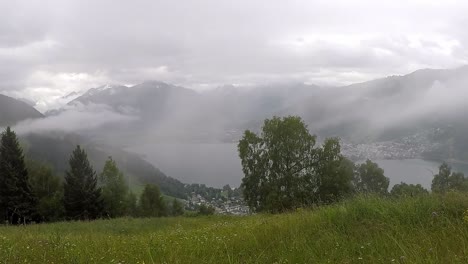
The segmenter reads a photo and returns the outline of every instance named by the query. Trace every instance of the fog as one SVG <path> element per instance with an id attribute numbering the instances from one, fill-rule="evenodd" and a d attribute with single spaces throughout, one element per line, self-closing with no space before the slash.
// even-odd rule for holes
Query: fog
<path id="1" fill-rule="evenodd" d="M 467 4 L 457 1 L 347 1 L 297 0 L 285 2 L 265 1 L 151 1 L 139 0 L 126 3 L 111 1 L 66 0 L 24 1 L 1 1 L 0 32 L 0 93 L 30 102 L 46 117 L 17 123 L 14 128 L 20 136 L 35 133 L 47 135 L 55 131 L 82 135 L 90 141 L 133 150 L 162 169 L 168 168 L 176 177 L 191 182 L 209 174 L 215 184 L 221 184 L 216 175 L 226 174 L 229 180 L 239 173 L 235 145 L 247 128 L 258 132 L 265 118 L 274 116 L 299 115 L 320 140 L 336 135 L 346 143 L 369 145 L 381 142 L 400 142 L 413 137 L 416 148 L 444 154 L 452 159 L 465 159 L 462 134 L 468 134 L 468 122 L 464 116 L 468 94 L 468 35 L 465 29 Z M 229 151 L 211 151 L 218 145 L 230 144 Z M 210 170 L 210 163 L 226 164 Z M 427 131 L 439 131 L 437 135 Z"/>
<path id="2" fill-rule="evenodd" d="M 121 124 L 127 124 L 139 118 L 135 116 L 125 115 L 113 111 L 109 106 L 103 105 L 89 105 L 85 106 L 81 106 L 71 109 L 62 109 L 59 114 L 45 117 L 41 119 L 36 119 L 23 121 L 14 126 L 13 129 L 20 135 L 26 135 L 32 133 L 41 134 L 45 134 L 56 131 L 68 133 L 81 133 L 90 131 L 106 125 L 118 123 Z"/>
<path id="3" fill-rule="evenodd" d="M 283 116 L 291 114 L 300 115 L 308 125 L 311 132 L 318 135 L 320 140 L 330 136 L 340 136 L 344 142 L 367 143 L 392 140 L 396 141 L 431 129 L 443 129 L 467 123 L 464 118 L 465 104 L 468 94 L 464 88 L 467 84 L 468 66 L 446 70 L 422 70 L 402 76 L 395 76 L 347 86 L 322 86 L 289 82 L 244 86 L 237 85 L 223 86 L 216 89 L 198 92 L 182 87 L 156 81 L 126 86 L 106 86 L 94 89 L 42 119 L 24 121 L 13 127 L 21 136 L 30 133 L 49 134 L 54 131 L 84 135 L 90 140 L 135 152 L 169 175 L 188 183 L 199 182 L 218 187 L 228 184 L 235 186 L 239 185 L 242 175 L 236 144 L 247 128 L 258 132 L 264 119 L 276 115 Z M 432 174 L 425 175 L 427 164 L 419 162 L 409 164 L 408 168 L 416 167 L 425 185 Z M 395 175 L 394 166 L 390 164 L 390 174 Z M 466 126 L 462 126 L 457 132 L 463 132 Z M 443 144 L 443 140 L 433 143 Z"/>

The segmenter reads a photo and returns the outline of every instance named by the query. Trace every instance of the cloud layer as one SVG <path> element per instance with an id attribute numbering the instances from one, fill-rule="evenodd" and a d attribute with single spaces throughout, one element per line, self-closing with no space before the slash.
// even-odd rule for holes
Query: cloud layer
<path id="1" fill-rule="evenodd" d="M 0 32 L 0 93 L 39 101 L 37 107 L 43 111 L 55 107 L 54 102 L 64 95 L 108 83 L 133 84 L 152 78 L 198 89 L 210 88 L 223 84 L 255 84 L 282 81 L 295 81 L 332 85 L 363 81 L 392 74 L 401 74 L 425 67 L 440 68 L 454 67 L 468 63 L 468 34 L 464 28 L 468 4 L 460 1 L 359 1 L 310 1 L 302 0 L 284 1 L 250 0 L 228 1 L 213 0 L 199 1 L 119 1 L 63 0 L 25 1 L 1 1 Z"/>

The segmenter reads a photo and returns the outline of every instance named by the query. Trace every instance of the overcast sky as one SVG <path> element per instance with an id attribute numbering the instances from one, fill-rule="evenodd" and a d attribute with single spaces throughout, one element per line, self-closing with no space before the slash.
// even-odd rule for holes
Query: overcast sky
<path id="1" fill-rule="evenodd" d="M 54 100 L 73 91 L 83 90 L 108 83 L 133 84 L 148 80 L 160 80 L 197 89 L 204 89 L 224 84 L 252 84 L 288 81 L 336 85 L 363 81 L 383 76 L 408 73 L 421 68 L 449 68 L 467 64 L 468 58 L 467 4 L 462 1 L 410 1 L 406 0 L 380 1 L 371 0 L 367 1 L 259 0 L 185 0 L 152 1 L 80 0 L 40 0 L 20 1 L 0 0 L 0 93 L 39 101 L 37 107 L 42 110 L 52 107 Z"/>

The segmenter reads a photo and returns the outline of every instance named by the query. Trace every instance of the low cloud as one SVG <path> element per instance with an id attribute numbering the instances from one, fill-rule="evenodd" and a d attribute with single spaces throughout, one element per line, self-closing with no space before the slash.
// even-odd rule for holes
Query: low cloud
<path id="1" fill-rule="evenodd" d="M 44 133 L 56 131 L 70 133 L 81 133 L 100 128 L 107 125 L 131 123 L 133 121 L 138 120 L 138 117 L 131 115 L 126 115 L 116 112 L 109 107 L 104 105 L 92 105 L 82 106 L 78 105 L 74 107 L 70 107 L 55 115 L 45 117 L 41 119 L 28 120 L 18 123 L 13 129 L 20 135 L 32 133 Z"/>

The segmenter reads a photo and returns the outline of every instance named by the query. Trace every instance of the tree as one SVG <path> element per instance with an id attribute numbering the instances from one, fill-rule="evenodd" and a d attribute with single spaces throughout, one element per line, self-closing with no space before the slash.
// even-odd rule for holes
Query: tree
<path id="1" fill-rule="evenodd" d="M 102 191 L 102 197 L 103 201 L 104 213 L 111 217 L 118 217 L 122 216 L 126 213 L 127 209 L 126 207 L 127 205 L 126 201 L 129 189 L 124 176 L 122 172 L 118 169 L 114 160 L 110 156 L 105 164 L 102 172 L 99 178 Z"/>
<path id="2" fill-rule="evenodd" d="M 316 189 L 314 193 L 315 199 L 320 202 L 330 203 L 353 192 L 352 182 L 354 174 L 354 163 L 341 155 L 341 150 L 338 138 L 331 138 L 326 139 L 322 147 L 318 149 L 317 154 L 316 175 Z"/>
<path id="3" fill-rule="evenodd" d="M 254 211 L 262 211 L 279 212 L 295 208 L 311 202 L 311 194 L 310 190 L 315 188 L 314 171 L 314 161 L 316 157 L 316 152 L 314 148 L 316 137 L 310 134 L 306 126 L 299 117 L 290 116 L 283 118 L 266 119 L 262 128 L 262 132 L 260 136 L 248 130 L 244 134 L 238 145 L 238 149 L 244 174 L 241 186 L 244 191 L 244 197 L 250 208 Z"/>
<path id="4" fill-rule="evenodd" d="M 179 216 L 184 214 L 184 211 L 183 204 L 175 198 L 174 198 L 172 203 L 172 207 L 171 214 L 174 216 Z"/>
<path id="5" fill-rule="evenodd" d="M 387 194 L 389 185 L 389 178 L 384 175 L 384 170 L 379 167 L 378 164 L 373 162 L 367 159 L 366 162 L 359 165 L 357 167 L 353 183 L 357 192 L 366 193 Z"/>
<path id="6" fill-rule="evenodd" d="M 1 134 L 0 151 L 0 209 L 6 222 L 13 223 L 24 223 L 33 219 L 35 215 L 35 210 L 37 201 L 31 189 L 29 182 L 29 176 L 25 165 L 23 152 L 19 144 L 16 134 L 9 127 Z"/>
<path id="7" fill-rule="evenodd" d="M 198 209 L 198 215 L 213 215 L 215 212 L 215 208 L 211 206 L 206 206 L 205 204 L 201 204 Z"/>
<path id="8" fill-rule="evenodd" d="M 439 168 L 439 173 L 434 176 L 431 187 L 431 191 L 438 193 L 443 193 L 447 192 L 451 190 L 464 191 L 468 191 L 468 180 L 465 178 L 463 173 L 457 172 L 451 172 L 451 168 L 448 164 L 444 162 Z"/>
<path id="9" fill-rule="evenodd" d="M 413 185 L 415 184 L 407 184 L 403 182 L 399 183 L 401 184 L 395 184 L 391 190 L 390 194 L 395 197 L 413 197 L 422 195 L 430 193 L 427 190 L 419 184 Z"/>
<path id="10" fill-rule="evenodd" d="M 223 185 L 222 191 L 223 189 L 223 194 L 227 195 L 226 196 L 226 198 L 228 198 L 232 197 L 233 193 L 233 191 L 231 187 L 229 186 L 231 185 L 225 185 L 224 187 Z"/>
<path id="11" fill-rule="evenodd" d="M 126 215 L 131 216 L 138 216 L 138 212 L 137 199 L 136 195 L 133 192 L 129 191 L 125 200 L 126 204 Z"/>
<path id="12" fill-rule="evenodd" d="M 156 185 L 147 184 L 144 189 L 141 195 L 140 200 L 140 214 L 144 217 L 159 217 L 167 215 L 167 211 L 165 203 L 159 189 Z"/>
<path id="13" fill-rule="evenodd" d="M 83 219 L 81 220 L 95 219 L 100 216 L 102 209 L 101 189 L 97 187 L 97 179 L 96 174 L 89 162 L 85 150 L 78 145 L 72 153 L 69 162 L 69 168 L 66 172 L 64 188 L 64 204 L 66 216 L 71 219 Z"/>
<path id="14" fill-rule="evenodd" d="M 29 179 L 32 191 L 37 198 L 37 212 L 42 222 L 43 221 L 55 221 L 59 220 L 63 217 L 64 211 L 62 200 L 63 200 L 63 186 L 60 178 L 54 174 L 51 167 L 31 160 L 26 163 L 29 173 Z"/>

